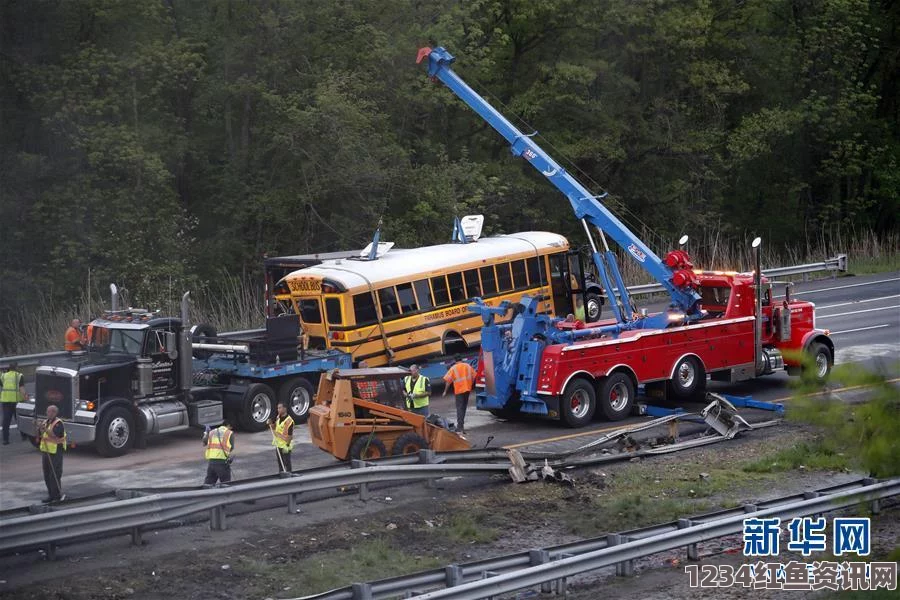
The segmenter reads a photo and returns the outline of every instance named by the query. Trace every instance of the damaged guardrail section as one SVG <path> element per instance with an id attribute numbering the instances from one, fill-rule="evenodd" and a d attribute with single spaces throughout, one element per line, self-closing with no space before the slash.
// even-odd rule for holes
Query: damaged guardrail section
<path id="1" fill-rule="evenodd" d="M 617 575 L 633 574 L 633 560 L 661 552 L 686 547 L 688 560 L 698 560 L 697 543 L 742 532 L 744 519 L 751 513 L 754 518 L 779 517 L 783 520 L 838 510 L 871 501 L 873 514 L 879 512 L 879 500 L 900 494 L 900 478 L 881 482 L 867 478 L 807 493 L 792 495 L 667 523 L 545 548 L 526 550 L 511 554 L 366 583 L 362 583 L 292 600 L 378 600 L 400 596 L 417 600 L 474 600 L 539 586 L 542 592 L 565 593 L 567 578 L 601 568 L 615 566 Z M 425 591 L 437 587 L 446 589 Z"/>

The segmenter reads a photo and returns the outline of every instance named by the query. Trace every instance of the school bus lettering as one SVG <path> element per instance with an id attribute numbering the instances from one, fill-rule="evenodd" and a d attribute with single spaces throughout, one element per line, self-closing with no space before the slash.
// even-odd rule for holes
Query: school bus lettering
<path id="1" fill-rule="evenodd" d="M 322 283 L 321 280 L 315 279 L 293 279 L 288 282 L 292 292 L 296 292 L 300 293 L 305 292 L 321 292 Z"/>
<path id="2" fill-rule="evenodd" d="M 440 320 L 445 318 L 449 318 L 469 312 L 466 306 L 462 306 L 454 308 L 432 312 L 432 313 L 423 315 L 423 320 L 428 321 Z"/>

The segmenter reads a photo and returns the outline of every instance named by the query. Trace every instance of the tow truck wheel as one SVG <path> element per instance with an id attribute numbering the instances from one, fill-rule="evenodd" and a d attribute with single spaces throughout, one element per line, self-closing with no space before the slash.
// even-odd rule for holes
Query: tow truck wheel
<path id="1" fill-rule="evenodd" d="M 101 417 L 96 432 L 96 446 L 99 454 L 106 457 L 114 457 L 126 454 L 133 445 L 136 431 L 133 415 L 129 410 L 121 406 L 115 406 L 104 412 Z"/>
<path id="2" fill-rule="evenodd" d="M 828 346 L 820 343 L 812 343 L 807 352 L 811 363 L 808 367 L 804 366 L 804 373 L 818 383 L 824 383 L 830 373 L 833 363 L 833 357 L 831 351 Z"/>
<path id="3" fill-rule="evenodd" d="M 312 402 L 314 392 L 311 384 L 305 377 L 298 377 L 284 382 L 279 389 L 279 402 L 285 403 L 289 413 L 293 419 L 297 424 L 306 422 Z"/>
<path id="4" fill-rule="evenodd" d="M 560 403 L 560 416 L 563 423 L 572 428 L 579 428 L 588 424 L 591 420 L 596 409 L 596 396 L 593 385 L 584 379 L 574 379 L 567 386 Z"/>
<path id="5" fill-rule="evenodd" d="M 349 453 L 350 459 L 365 460 L 371 460 L 381 458 L 387 456 L 387 450 L 384 444 L 380 439 L 367 435 L 361 435 L 356 438 L 351 446 Z"/>
<path id="6" fill-rule="evenodd" d="M 677 363 L 674 369 L 673 377 L 669 381 L 669 391 L 674 398 L 678 400 L 694 400 L 700 398 L 704 394 L 706 387 L 706 374 L 703 367 L 696 357 L 690 356 L 686 356 Z"/>
<path id="7" fill-rule="evenodd" d="M 246 431 L 254 432 L 263 431 L 268 427 L 267 422 L 275 413 L 275 394 L 269 386 L 261 383 L 255 383 L 248 388 L 244 396 L 239 416 L 240 423 Z"/>
<path id="8" fill-rule="evenodd" d="M 630 415 L 634 403 L 635 395 L 635 387 L 631 378 L 623 372 L 617 372 L 605 378 L 602 382 L 599 389 L 599 407 L 605 418 L 611 421 L 621 420 Z"/>
<path id="9" fill-rule="evenodd" d="M 421 436 L 414 432 L 406 432 L 397 439 L 393 445 L 392 452 L 392 456 L 415 454 L 420 450 L 427 449 L 428 445 L 427 441 Z"/>
<path id="10" fill-rule="evenodd" d="M 602 299 L 598 294 L 589 292 L 585 295 L 586 309 L 586 315 L 587 322 L 592 323 L 597 321 L 600 319 L 602 310 Z"/>

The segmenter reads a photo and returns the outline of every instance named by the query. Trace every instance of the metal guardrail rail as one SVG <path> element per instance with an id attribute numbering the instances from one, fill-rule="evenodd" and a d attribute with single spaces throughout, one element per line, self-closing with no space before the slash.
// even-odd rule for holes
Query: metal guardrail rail
<path id="1" fill-rule="evenodd" d="M 20 367 L 27 367 L 40 365 L 42 361 L 47 359 L 66 356 L 71 353 L 67 351 L 54 351 L 50 352 L 0 357 L 0 368 L 5 368 L 10 364 L 14 362 Z M 243 336 L 264 333 L 266 329 L 253 329 L 251 330 L 245 330 L 220 333 L 217 337 L 228 338 L 239 338 Z"/>
<path id="2" fill-rule="evenodd" d="M 839 254 L 822 262 L 767 269 L 763 269 L 763 274 L 769 277 L 774 277 L 807 274 L 825 271 L 838 272 L 843 272 L 847 270 L 848 259 L 846 254 Z M 24 355 L 0 357 L 0 368 L 6 368 L 11 362 L 16 362 L 18 366 L 37 366 L 41 360 L 68 355 L 67 351 L 55 351 L 51 352 Z M 664 292 L 664 288 L 659 284 L 629 286 L 629 294 L 634 295 L 652 294 Z M 231 337 L 238 338 L 245 335 L 258 334 L 264 332 L 264 328 L 220 333 L 219 337 L 227 338 Z"/>
<path id="3" fill-rule="evenodd" d="M 900 478 L 882 482 L 867 478 L 810 492 L 791 495 L 675 521 L 564 544 L 447 566 L 402 576 L 361 583 L 292 600 L 376 600 L 401 596 L 418 600 L 445 599 L 470 600 L 540 586 L 542 592 L 550 592 L 554 583 L 558 594 L 564 593 L 567 578 L 585 572 L 615 565 L 617 575 L 632 575 L 634 559 L 687 546 L 690 560 L 699 559 L 696 543 L 741 532 L 743 520 L 746 516 L 763 517 L 779 516 L 784 519 L 833 511 L 865 502 L 877 503 L 881 499 L 900 494 Z M 426 592 L 429 588 L 445 588 Z"/>
<path id="4" fill-rule="evenodd" d="M 369 484 L 387 482 L 426 481 L 441 477 L 506 473 L 509 465 L 475 463 L 471 464 L 422 464 L 367 467 L 325 471 L 252 483 L 247 485 L 171 492 L 71 508 L 55 512 L 11 518 L 0 521 L 0 553 L 47 546 L 49 555 L 53 555 L 56 545 L 81 539 L 120 532 L 139 537 L 141 528 L 156 525 L 205 511 L 210 511 L 211 528 L 218 531 L 225 528 L 225 507 L 230 504 L 251 502 L 277 496 L 288 496 L 290 506 L 294 503 L 298 494 L 343 486 L 365 486 Z"/>
<path id="5" fill-rule="evenodd" d="M 827 271 L 834 273 L 839 272 L 846 272 L 848 261 L 846 254 L 839 254 L 836 256 L 817 263 L 811 263 L 800 265 L 763 269 L 762 272 L 766 277 L 773 278 L 797 275 L 807 275 L 813 273 Z M 660 293 L 664 293 L 665 289 L 658 283 L 652 284 L 640 285 L 628 287 L 628 290 L 631 295 L 642 295 Z"/>

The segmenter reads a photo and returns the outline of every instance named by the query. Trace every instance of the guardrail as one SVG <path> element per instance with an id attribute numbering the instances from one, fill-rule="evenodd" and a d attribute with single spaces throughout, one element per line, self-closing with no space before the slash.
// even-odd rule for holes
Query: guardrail
<path id="1" fill-rule="evenodd" d="M 848 259 L 846 254 L 840 254 L 835 257 L 828 259 L 823 262 L 767 269 L 761 271 L 768 277 L 776 277 L 802 274 L 806 275 L 812 273 L 825 271 L 838 272 L 846 272 Z M 0 357 L 0 368 L 6 368 L 11 362 L 16 362 L 18 366 L 35 366 L 45 359 L 68 355 L 65 350 L 45 353 Z M 664 288 L 659 284 L 648 284 L 628 287 L 629 292 L 632 296 L 665 292 Z M 239 331 L 220 333 L 219 337 L 228 338 L 263 333 L 265 329 L 253 329 Z"/>
<path id="2" fill-rule="evenodd" d="M 762 272 L 766 277 L 772 278 L 795 275 L 804 275 L 804 281 L 808 279 L 806 275 L 817 272 L 830 271 L 833 275 L 837 272 L 846 272 L 848 261 L 846 253 L 837 255 L 822 262 L 791 266 L 763 269 Z M 660 293 L 664 293 L 665 289 L 658 283 L 627 287 L 629 292 L 633 296 Z"/>
<path id="3" fill-rule="evenodd" d="M 554 582 L 557 594 L 565 594 L 566 578 L 586 572 L 615 565 L 618 576 L 633 574 L 633 561 L 644 556 L 687 546 L 689 560 L 699 559 L 696 543 L 741 532 L 744 519 L 750 516 L 759 518 L 776 516 L 786 519 L 837 510 L 865 502 L 873 502 L 873 512 L 877 512 L 880 499 L 900 494 L 900 478 L 882 482 L 871 479 L 862 479 L 810 492 L 796 494 L 676 521 L 549 547 L 524 551 L 371 582 L 360 583 L 292 600 L 376 600 L 401 596 L 418 600 L 446 599 L 469 600 L 512 592 L 525 588 L 541 586 L 541 592 L 550 592 Z M 427 592 L 422 591 L 434 587 L 445 588 Z"/>
<path id="4" fill-rule="evenodd" d="M 415 481 L 426 481 L 449 476 L 479 475 L 508 472 L 508 464 L 425 464 L 390 466 L 374 466 L 344 470 L 333 470 L 252 483 L 247 485 L 165 493 L 73 508 L 61 511 L 6 519 L 0 523 L 0 553 L 45 546 L 52 558 L 57 544 L 118 532 L 129 533 L 136 539 L 140 538 L 140 528 L 156 525 L 205 511 L 210 511 L 210 525 L 213 530 L 225 530 L 225 507 L 230 504 L 255 501 L 278 496 L 287 496 L 290 507 L 296 502 L 296 495 L 342 486 L 366 486 L 373 483 Z"/>
<path id="5" fill-rule="evenodd" d="M 14 362 L 20 367 L 27 367 L 38 366 L 44 361 L 48 359 L 67 356 L 71 354 L 69 351 L 54 351 L 50 352 L 23 355 L 0 357 L 0 368 L 5 368 Z M 220 333 L 217 337 L 228 338 L 237 338 L 243 336 L 264 333 L 266 329 L 254 329 Z"/>

